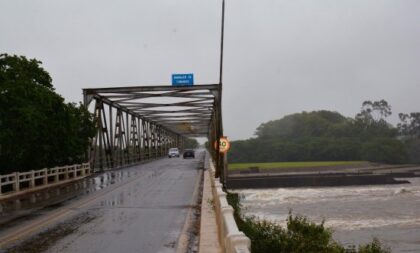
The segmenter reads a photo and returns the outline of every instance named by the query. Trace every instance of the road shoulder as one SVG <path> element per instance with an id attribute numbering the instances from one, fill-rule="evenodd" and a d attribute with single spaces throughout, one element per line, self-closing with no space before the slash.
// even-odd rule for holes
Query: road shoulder
<path id="1" fill-rule="evenodd" d="M 221 253 L 222 249 L 220 245 L 218 234 L 218 229 L 216 220 L 216 216 L 214 208 L 214 201 L 213 199 L 209 171 L 205 169 L 204 174 L 204 178 L 203 193 L 201 209 L 201 217 L 199 249 L 199 253 Z"/>

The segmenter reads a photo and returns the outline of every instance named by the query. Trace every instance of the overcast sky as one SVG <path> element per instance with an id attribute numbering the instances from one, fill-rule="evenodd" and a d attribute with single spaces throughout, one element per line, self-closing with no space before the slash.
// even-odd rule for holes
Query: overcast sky
<path id="1" fill-rule="evenodd" d="M 363 101 L 385 99 L 392 105 L 393 115 L 390 122 L 397 123 L 397 113 L 420 111 L 420 0 L 319 0 L 315 1 L 291 0 L 226 0 L 226 7 L 223 110 L 225 134 L 232 139 L 250 138 L 259 124 L 296 112 L 326 109 L 337 111 L 346 116 L 353 116 L 358 112 Z M 82 100 L 82 88 L 114 86 L 170 85 L 172 73 L 194 73 L 196 84 L 218 83 L 219 66 L 221 0 L 160 0 L 114 1 L 0 0 L 0 52 L 21 55 L 41 60 L 45 69 L 50 73 L 57 91 L 68 101 L 77 102 Z"/>

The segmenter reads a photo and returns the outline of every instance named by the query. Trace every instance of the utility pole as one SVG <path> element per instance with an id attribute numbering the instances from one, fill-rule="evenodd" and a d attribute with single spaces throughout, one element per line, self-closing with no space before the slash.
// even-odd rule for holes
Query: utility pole
<path id="1" fill-rule="evenodd" d="M 217 106 L 218 121 L 217 128 L 217 151 L 216 149 L 217 155 L 217 167 L 218 170 L 215 175 L 220 177 L 220 182 L 224 185 L 226 185 L 226 178 L 227 172 L 225 166 L 225 154 L 220 153 L 220 138 L 223 137 L 223 131 L 222 108 L 222 99 L 223 77 L 223 64 L 224 30 L 225 4 L 225 0 L 223 0 L 222 3 L 221 31 L 221 36 L 220 57 L 220 61 L 219 84 L 219 88 Z"/>

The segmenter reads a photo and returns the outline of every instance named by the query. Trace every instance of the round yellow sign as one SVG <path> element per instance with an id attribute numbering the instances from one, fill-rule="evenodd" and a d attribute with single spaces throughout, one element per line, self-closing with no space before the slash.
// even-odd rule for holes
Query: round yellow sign
<path id="1" fill-rule="evenodd" d="M 219 141 L 220 142 L 219 147 L 219 152 L 222 153 L 226 153 L 230 148 L 230 143 L 226 137 L 221 137 Z M 214 145 L 217 150 L 217 141 L 215 141 Z"/>

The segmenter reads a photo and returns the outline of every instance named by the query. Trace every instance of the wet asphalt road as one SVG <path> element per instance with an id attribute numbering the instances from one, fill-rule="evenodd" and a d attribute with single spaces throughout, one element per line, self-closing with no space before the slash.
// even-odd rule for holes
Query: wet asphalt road
<path id="1" fill-rule="evenodd" d="M 187 214 L 194 206 L 196 201 L 193 195 L 197 193 L 204 152 L 197 152 L 196 159 L 166 158 L 140 165 L 116 171 L 111 171 L 61 188 L 29 195 L 24 198 L 0 203 L 0 243 L 17 239 L 12 248 L 0 247 L 0 252 L 99 252 L 103 253 L 112 252 L 150 252 L 157 253 L 176 252 L 178 240 L 185 225 Z"/>

